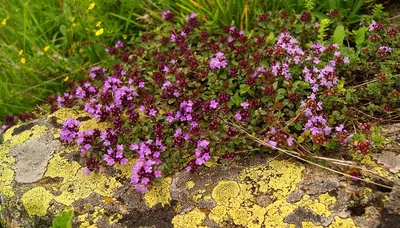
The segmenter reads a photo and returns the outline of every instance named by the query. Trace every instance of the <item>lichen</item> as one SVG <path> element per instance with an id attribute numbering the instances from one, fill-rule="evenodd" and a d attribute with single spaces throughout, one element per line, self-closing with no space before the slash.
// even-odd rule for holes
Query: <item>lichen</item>
<path id="1" fill-rule="evenodd" d="M 312 200 L 309 195 L 304 195 L 300 201 L 296 203 L 296 206 L 302 206 L 309 209 L 315 213 L 322 216 L 322 215 L 326 217 L 330 216 L 332 214 L 330 210 L 329 209 L 330 206 L 335 204 L 336 202 L 336 198 L 332 196 L 331 197 L 328 193 L 324 193 L 319 196 L 317 200 Z"/>
<path id="2" fill-rule="evenodd" d="M 4 143 L 0 145 L 0 191 L 4 196 L 9 197 L 14 196 L 14 192 L 12 187 L 12 183 L 14 179 L 14 172 L 10 167 L 16 162 L 15 157 L 7 156 L 10 151 L 17 145 L 22 145 L 30 139 L 35 138 L 39 138 L 49 129 L 45 126 L 41 125 L 37 125 L 28 130 L 24 131 L 16 135 L 12 135 L 15 128 L 20 126 L 16 126 L 6 131 L 3 136 Z"/>
<path id="3" fill-rule="evenodd" d="M 207 227 L 205 226 L 201 226 L 206 216 L 205 214 L 198 209 L 197 208 L 183 215 L 179 215 L 175 216 L 172 220 L 172 224 L 173 224 L 175 228 L 184 228 L 203 227 Z"/>
<path id="4" fill-rule="evenodd" d="M 209 218 L 221 226 L 226 226 L 228 221 L 232 221 L 235 225 L 240 225 L 246 227 L 261 227 L 265 224 L 265 227 L 289 227 L 294 225 L 284 223 L 283 221 L 286 216 L 295 210 L 296 205 L 291 204 L 286 201 L 286 197 L 294 190 L 301 179 L 301 173 L 304 167 L 285 161 L 271 161 L 269 166 L 260 165 L 254 168 L 250 168 L 243 170 L 240 176 L 241 184 L 234 181 L 221 181 L 215 186 L 212 192 L 212 197 L 216 202 L 217 206 L 212 209 L 210 213 Z M 273 200 L 273 202 L 265 207 L 256 204 L 255 195 L 258 193 L 268 193 Z"/>
<path id="5" fill-rule="evenodd" d="M 163 179 L 163 181 L 159 183 L 155 183 L 151 188 L 144 196 L 144 198 L 148 206 L 151 208 L 156 205 L 156 204 L 161 203 L 162 206 L 168 205 L 171 199 L 170 192 L 170 185 L 172 180 L 171 177 L 168 177 Z"/>
<path id="6" fill-rule="evenodd" d="M 62 124 L 64 122 L 69 118 L 72 118 L 77 119 L 81 117 L 90 117 L 89 113 L 86 112 L 81 110 L 77 110 L 69 108 L 64 108 L 57 110 L 57 111 L 50 115 L 48 115 L 47 119 L 49 120 L 53 117 L 55 117 L 58 124 Z"/>
<path id="7" fill-rule="evenodd" d="M 22 197 L 21 196 L 21 201 L 29 215 L 44 216 L 47 214 L 47 210 L 51 201 L 54 197 L 51 193 L 51 192 L 47 190 L 43 187 L 35 187 L 24 193 Z"/>
<path id="8" fill-rule="evenodd" d="M 80 110 L 76 110 L 68 108 L 62 108 L 47 117 L 48 121 L 49 120 L 54 117 L 56 118 L 56 123 L 61 124 L 67 120 L 68 118 L 72 118 L 76 119 L 81 118 L 91 118 L 86 121 L 82 121 L 82 125 L 79 128 L 80 131 L 82 131 L 90 129 L 95 129 L 104 130 L 107 128 L 112 126 L 110 123 L 106 122 L 100 122 L 100 121 L 96 119 L 91 117 L 90 114 L 85 111 Z M 56 128 L 53 136 L 56 140 L 60 137 L 59 130 L 57 129 Z"/>
<path id="9" fill-rule="evenodd" d="M 302 227 L 305 228 L 322 228 L 322 226 L 318 226 L 313 223 L 309 221 L 305 221 L 305 223 L 303 220 L 302 225 Z"/>
<path id="10" fill-rule="evenodd" d="M 230 199 L 236 197 L 239 193 L 240 189 L 238 184 L 234 181 L 222 181 L 217 184 L 217 186 L 213 189 L 212 194 L 212 196 L 218 205 L 221 205 L 228 206 L 229 202 Z"/>
<path id="11" fill-rule="evenodd" d="M 188 190 L 192 189 L 195 185 L 196 184 L 192 181 L 188 181 L 186 184 L 186 186 Z"/>
<path id="12" fill-rule="evenodd" d="M 354 221 L 350 218 L 343 219 L 338 216 L 334 216 L 334 222 L 330 224 L 329 228 L 352 228 L 359 227 L 355 225 Z"/>
<path id="13" fill-rule="evenodd" d="M 375 167 L 371 170 L 377 173 L 381 176 L 389 180 L 393 180 L 393 176 L 391 176 L 390 172 L 381 167 Z"/>
<path id="14" fill-rule="evenodd" d="M 123 218 L 123 215 L 121 214 L 116 213 L 116 214 L 111 215 L 109 219 L 109 223 L 110 225 L 116 223 Z"/>
<path id="15" fill-rule="evenodd" d="M 59 177 L 64 178 L 60 186 L 54 186 L 55 190 L 62 193 L 54 197 L 55 201 L 68 206 L 77 200 L 87 198 L 91 193 L 96 193 L 102 196 L 109 197 L 116 189 L 122 185 L 115 179 L 118 177 L 107 178 L 104 173 L 99 173 L 97 174 L 93 172 L 88 176 L 84 176 L 82 171 L 83 167 L 81 167 L 78 163 L 74 161 L 69 161 L 59 155 L 61 154 L 56 154 L 50 161 L 46 172 L 44 177 L 53 177 L 51 178 Z"/>

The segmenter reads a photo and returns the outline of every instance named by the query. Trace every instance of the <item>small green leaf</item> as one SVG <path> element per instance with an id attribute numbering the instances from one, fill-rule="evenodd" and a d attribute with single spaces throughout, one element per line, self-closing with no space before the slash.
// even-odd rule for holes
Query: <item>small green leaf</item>
<path id="1" fill-rule="evenodd" d="M 345 31 L 344 26 L 340 25 L 338 26 L 337 26 L 334 32 L 333 39 L 333 41 L 339 45 L 340 46 L 344 45 L 343 44 L 343 41 L 345 37 Z"/>
<path id="2" fill-rule="evenodd" d="M 357 46 L 361 46 L 365 40 L 365 34 L 367 30 L 367 28 L 366 27 L 362 27 L 357 30 L 355 39 L 356 43 Z"/>
<path id="3" fill-rule="evenodd" d="M 64 37 L 67 37 L 67 29 L 65 25 L 61 25 L 59 28 L 59 29 L 61 33 Z"/>
<path id="4" fill-rule="evenodd" d="M 297 139 L 298 143 L 300 143 L 304 142 L 305 138 L 304 136 L 300 135 Z"/>
<path id="5" fill-rule="evenodd" d="M 72 218 L 74 214 L 74 211 L 70 210 L 72 211 L 64 211 L 56 217 L 55 218 L 52 223 L 52 228 L 72 228 Z"/>
<path id="6" fill-rule="evenodd" d="M 244 94 L 248 92 L 250 90 L 250 86 L 246 84 L 241 84 L 240 87 L 240 94 Z"/>

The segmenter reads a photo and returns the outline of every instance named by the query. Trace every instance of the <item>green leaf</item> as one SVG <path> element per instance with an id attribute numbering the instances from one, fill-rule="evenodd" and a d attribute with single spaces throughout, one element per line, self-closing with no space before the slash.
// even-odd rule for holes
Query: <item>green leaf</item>
<path id="1" fill-rule="evenodd" d="M 365 27 L 361 27 L 357 30 L 355 39 L 356 43 L 357 46 L 361 46 L 365 40 L 365 34 L 367 30 L 367 28 Z"/>
<path id="2" fill-rule="evenodd" d="M 67 37 L 67 29 L 65 25 L 61 25 L 59 28 L 59 29 L 61 33 L 64 37 Z"/>
<path id="3" fill-rule="evenodd" d="M 64 211 L 56 217 L 55 218 L 52 223 L 52 228 L 72 228 L 72 218 L 74 214 L 74 211 L 70 210 L 72 211 Z"/>
<path id="4" fill-rule="evenodd" d="M 333 39 L 333 41 L 339 45 L 340 46 L 344 45 L 343 44 L 343 41 L 345 37 L 345 31 L 344 26 L 340 25 L 338 26 L 337 26 L 334 32 Z"/>
<path id="5" fill-rule="evenodd" d="M 233 102 L 237 105 L 239 106 L 242 102 L 242 100 L 239 94 L 237 93 L 235 93 L 235 95 L 231 97 L 232 102 Z"/>
<path id="6" fill-rule="evenodd" d="M 356 14 L 360 9 L 363 4 L 364 1 L 362 0 L 355 0 L 353 3 L 352 11 L 350 11 L 354 14 Z"/>
<path id="7" fill-rule="evenodd" d="M 267 38 L 267 42 L 272 42 L 274 38 L 274 33 L 272 32 L 270 32 Z"/>
<path id="8" fill-rule="evenodd" d="M 250 90 L 250 86 L 246 84 L 241 84 L 240 87 L 240 94 L 244 94 L 248 92 Z"/>
<path id="9" fill-rule="evenodd" d="M 298 143 L 300 143 L 304 142 L 305 138 L 304 136 L 300 135 L 297 139 Z"/>

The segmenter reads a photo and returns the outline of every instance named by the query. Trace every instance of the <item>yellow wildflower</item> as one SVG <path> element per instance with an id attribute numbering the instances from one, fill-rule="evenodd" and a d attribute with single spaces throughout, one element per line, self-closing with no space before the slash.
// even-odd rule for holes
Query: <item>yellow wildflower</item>
<path id="1" fill-rule="evenodd" d="M 72 17 L 71 20 L 73 23 L 75 21 L 75 17 Z"/>
<path id="2" fill-rule="evenodd" d="M 4 18 L 1 23 L 1 25 L 5 26 L 7 21 L 9 17 L 5 18 Z"/>
<path id="3" fill-rule="evenodd" d="M 99 35 L 103 34 L 104 30 L 105 29 L 101 28 L 100 29 L 96 31 L 95 35 L 97 36 L 101 36 Z"/>
<path id="4" fill-rule="evenodd" d="M 21 50 L 18 52 L 18 56 L 21 56 L 23 54 L 23 50 Z"/>
<path id="5" fill-rule="evenodd" d="M 76 23 L 72 23 L 72 26 L 75 27 L 78 25 Z"/>
<path id="6" fill-rule="evenodd" d="M 68 81 L 69 77 L 68 75 L 64 80 L 64 82 Z"/>
<path id="7" fill-rule="evenodd" d="M 26 63 L 26 58 L 22 57 L 21 59 L 21 63 L 24 64 Z"/>
<path id="8" fill-rule="evenodd" d="M 99 20 L 96 24 L 96 27 L 100 27 L 102 22 L 100 21 Z"/>
<path id="9" fill-rule="evenodd" d="M 94 8 L 95 4 L 96 3 L 91 3 L 88 8 L 88 10 L 90 10 Z"/>
<path id="10" fill-rule="evenodd" d="M 43 49 L 45 53 L 46 52 L 49 50 L 49 46 L 45 46 Z"/>
<path id="11" fill-rule="evenodd" d="M 122 35 L 122 36 L 124 40 L 126 40 L 128 36 L 125 34 Z"/>

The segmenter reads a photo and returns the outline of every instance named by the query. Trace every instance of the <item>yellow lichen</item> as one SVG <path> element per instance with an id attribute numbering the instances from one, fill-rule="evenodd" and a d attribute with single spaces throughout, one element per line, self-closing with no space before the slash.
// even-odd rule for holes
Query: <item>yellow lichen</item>
<path id="1" fill-rule="evenodd" d="M 14 171 L 10 168 L 15 162 L 15 158 L 6 155 L 17 145 L 21 145 L 25 143 L 30 139 L 35 138 L 39 138 L 49 129 L 45 126 L 41 125 L 37 125 L 33 127 L 30 130 L 26 130 L 16 135 L 12 135 L 14 129 L 19 127 L 21 125 L 18 125 L 6 131 L 3 136 L 4 143 L 0 145 L 0 191 L 4 196 L 9 197 L 15 196 L 12 187 L 12 183 L 14 179 Z"/>
<path id="2" fill-rule="evenodd" d="M 118 214 L 115 214 L 111 215 L 109 219 L 109 223 L 110 225 L 116 223 L 121 219 L 122 219 L 123 216 L 122 215 L 117 213 Z"/>
<path id="3" fill-rule="evenodd" d="M 102 131 L 109 127 L 111 127 L 111 124 L 107 122 L 101 122 L 95 118 L 91 118 L 90 114 L 84 111 L 80 110 L 76 110 L 69 108 L 63 108 L 59 110 L 48 116 L 47 119 L 49 120 L 53 117 L 55 117 L 58 124 L 62 124 L 64 122 L 69 118 L 78 119 L 78 118 L 89 117 L 90 119 L 86 121 L 83 121 L 81 126 L 79 128 L 80 131 L 82 131 L 90 129 L 98 129 Z M 53 137 L 56 139 L 60 138 L 59 130 L 55 129 Z"/>
<path id="4" fill-rule="evenodd" d="M 319 215 L 327 217 L 331 215 L 331 211 L 329 209 L 330 206 L 335 204 L 336 202 L 336 198 L 332 196 L 331 197 L 328 193 L 324 193 L 319 196 L 318 200 L 312 200 L 309 195 L 304 195 L 300 201 L 296 203 L 297 206 L 301 206 L 309 209 L 315 213 Z"/>
<path id="5" fill-rule="evenodd" d="M 186 186 L 188 190 L 192 189 L 195 185 L 196 184 L 192 181 L 188 181 L 186 184 Z"/>
<path id="6" fill-rule="evenodd" d="M 134 167 L 136 162 L 139 160 L 137 159 L 130 159 L 128 163 L 125 165 L 117 165 L 116 164 L 115 169 L 121 171 L 123 177 L 130 178 L 132 174 L 132 167 Z"/>
<path id="7" fill-rule="evenodd" d="M 322 226 L 318 226 L 309 221 L 305 221 L 307 222 L 302 222 L 302 227 L 305 228 L 322 228 Z"/>
<path id="8" fill-rule="evenodd" d="M 149 191 L 144 196 L 144 198 L 148 206 L 151 208 L 155 205 L 159 203 L 163 206 L 169 204 L 169 203 L 171 199 L 170 192 L 170 185 L 172 180 L 170 177 L 166 177 L 161 183 L 155 183 Z"/>
<path id="9" fill-rule="evenodd" d="M 198 202 L 202 197 L 203 199 L 203 195 L 201 194 L 196 194 L 198 195 L 193 195 L 191 198 L 191 199 L 193 202 L 198 203 Z"/>
<path id="10" fill-rule="evenodd" d="M 31 189 L 22 196 L 21 201 L 29 215 L 44 216 L 45 216 L 49 207 L 49 205 L 54 196 L 47 190 L 43 187 L 36 187 Z"/>
<path id="11" fill-rule="evenodd" d="M 84 176 L 82 170 L 83 169 L 77 162 L 73 161 L 69 161 L 66 159 L 61 157 L 60 154 L 56 154 L 49 162 L 46 173 L 45 173 L 44 177 L 62 177 L 63 180 L 60 186 L 55 186 L 56 190 L 62 191 L 60 192 L 62 193 L 54 197 L 55 201 L 68 206 L 77 200 L 85 198 L 89 196 L 90 194 L 95 193 L 105 197 L 110 197 L 115 190 L 123 184 L 117 182 L 116 177 L 111 178 L 107 178 L 104 173 L 99 173 L 97 174 L 93 172 L 88 176 Z"/>
<path id="12" fill-rule="evenodd" d="M 391 176 L 390 172 L 381 167 L 375 167 L 371 170 L 377 173 L 381 176 L 389 180 L 393 180 L 393 176 Z"/>
<path id="13" fill-rule="evenodd" d="M 329 228 L 352 228 L 359 227 L 355 225 L 354 221 L 350 218 L 343 219 L 338 216 L 335 216 L 334 218 L 334 222 L 330 224 Z"/>
<path id="14" fill-rule="evenodd" d="M 200 227 L 204 227 L 206 226 L 201 226 L 206 216 L 205 214 L 198 209 L 194 209 L 194 210 L 183 215 L 179 215 L 175 216 L 172 220 L 172 224 L 173 224 L 175 228 L 187 228 Z"/>
<path id="15" fill-rule="evenodd" d="M 367 155 L 363 156 L 362 157 L 361 164 L 366 165 L 376 165 L 376 163 L 372 161 L 372 160 L 371 156 Z M 357 154 L 359 154 L 358 152 Z"/>
<path id="16" fill-rule="evenodd" d="M 72 108 L 64 108 L 57 110 L 57 111 L 50 115 L 48 115 L 47 119 L 49 120 L 53 117 L 55 117 L 58 124 L 62 124 L 64 122 L 69 118 L 72 118 L 77 119 L 81 117 L 90 117 L 89 113 L 88 113 L 84 111 L 71 109 Z"/>
<path id="17" fill-rule="evenodd" d="M 211 200 L 213 198 L 209 195 L 203 197 L 205 198 L 203 199 L 207 200 Z"/>
<path id="18" fill-rule="evenodd" d="M 249 168 L 242 171 L 240 178 L 242 183 L 238 183 L 234 181 L 221 181 L 214 189 L 212 193 L 213 198 L 218 205 L 211 210 L 209 218 L 211 219 L 222 227 L 230 220 L 236 225 L 240 225 L 246 227 L 273 227 L 294 227 L 294 224 L 287 224 L 283 222 L 284 218 L 288 215 L 293 212 L 296 206 L 287 202 L 286 198 L 290 193 L 296 189 L 296 185 L 301 181 L 301 173 L 304 167 L 285 161 L 271 161 L 269 166 L 260 165 L 254 168 Z M 265 207 L 256 204 L 254 195 L 261 192 L 271 195 L 274 201 Z"/>
<path id="19" fill-rule="evenodd" d="M 212 193 L 212 197 L 216 202 L 219 205 L 223 205 L 228 206 L 229 200 L 232 198 L 236 197 L 239 193 L 240 189 L 238 184 L 234 181 L 222 181 L 217 184 L 217 186 L 213 189 Z"/>

